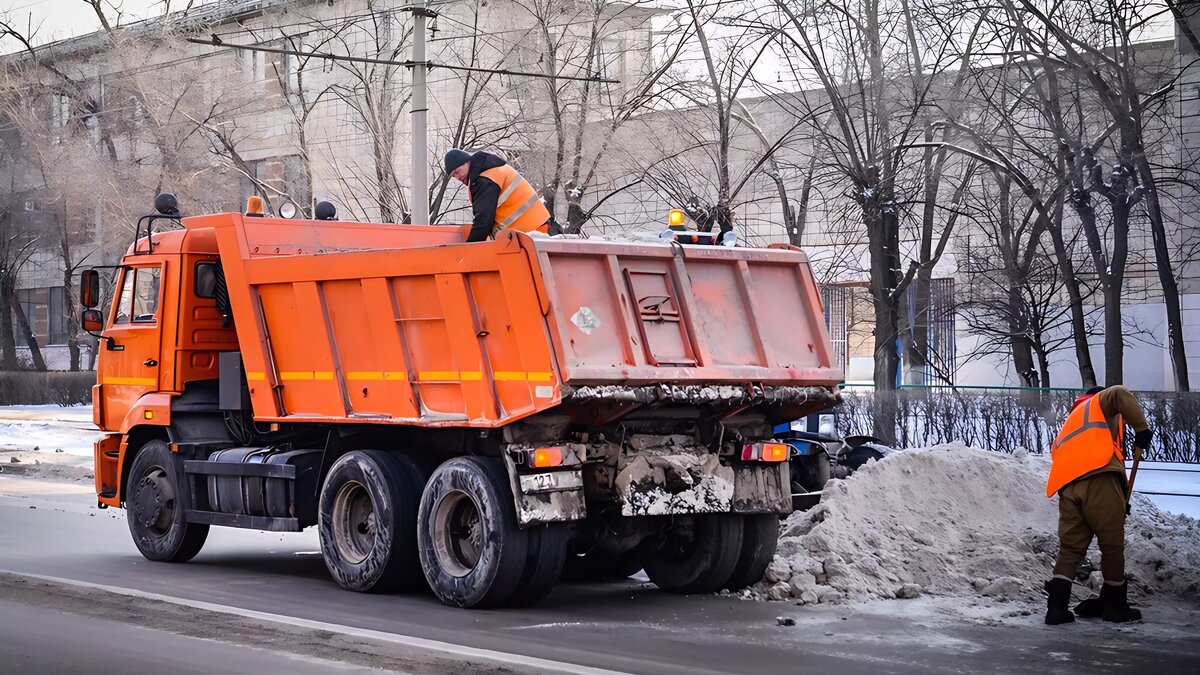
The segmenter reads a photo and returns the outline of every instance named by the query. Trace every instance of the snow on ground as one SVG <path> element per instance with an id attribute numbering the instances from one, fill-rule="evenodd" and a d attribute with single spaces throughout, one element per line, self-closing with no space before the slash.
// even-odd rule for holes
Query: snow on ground
<path id="1" fill-rule="evenodd" d="M 93 444 L 99 433 L 92 421 L 92 408 L 88 406 L 65 407 L 52 405 L 0 407 L 0 473 L 81 481 L 91 480 L 93 476 Z"/>
<path id="2" fill-rule="evenodd" d="M 1043 496 L 1049 460 L 1041 456 L 1000 454 L 954 444 L 899 452 L 864 467 L 848 479 L 830 483 L 820 504 L 808 511 L 794 514 L 785 522 L 778 552 L 763 581 L 746 595 L 750 597 L 811 603 L 852 603 L 925 596 L 953 599 L 965 617 L 999 619 L 1045 611 L 1041 585 L 1049 577 L 1057 549 L 1057 501 Z M 1127 525 L 1127 567 L 1134 599 L 1160 598 L 1200 605 L 1200 521 L 1163 511 L 1139 494 Z M 1095 544 L 1084 567 L 1099 566 Z M 1087 588 L 1076 588 L 1078 598 L 1087 596 Z M 1098 583 L 1098 572 L 1088 581 Z"/>

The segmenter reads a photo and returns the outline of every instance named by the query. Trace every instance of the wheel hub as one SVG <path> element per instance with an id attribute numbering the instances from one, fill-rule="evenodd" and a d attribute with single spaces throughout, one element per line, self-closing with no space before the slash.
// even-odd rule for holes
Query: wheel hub
<path id="1" fill-rule="evenodd" d="M 357 564 L 366 559 L 374 548 L 378 529 L 376 512 L 369 492 L 363 485 L 355 481 L 350 481 L 341 487 L 333 502 L 331 525 L 333 544 L 341 557 L 351 564 Z"/>
<path id="2" fill-rule="evenodd" d="M 433 536 L 434 552 L 441 567 L 452 576 L 463 577 L 470 573 L 479 563 L 483 553 L 485 537 L 485 528 L 481 512 L 473 498 L 465 492 L 455 491 L 444 496 L 435 510 L 433 521 Z"/>
<path id="3" fill-rule="evenodd" d="M 155 535 L 162 536 L 170 529 L 175 513 L 175 497 L 173 487 L 162 468 L 155 467 L 139 479 L 134 497 L 135 516 L 140 524 Z"/>

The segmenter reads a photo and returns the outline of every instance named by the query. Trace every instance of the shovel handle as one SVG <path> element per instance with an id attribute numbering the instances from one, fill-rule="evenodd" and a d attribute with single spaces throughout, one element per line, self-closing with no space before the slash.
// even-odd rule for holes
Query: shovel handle
<path id="1" fill-rule="evenodd" d="M 1130 502 L 1137 473 L 1139 464 L 1141 460 L 1141 452 L 1135 447 L 1135 454 L 1133 464 L 1131 468 L 1127 486 L 1127 505 Z"/>

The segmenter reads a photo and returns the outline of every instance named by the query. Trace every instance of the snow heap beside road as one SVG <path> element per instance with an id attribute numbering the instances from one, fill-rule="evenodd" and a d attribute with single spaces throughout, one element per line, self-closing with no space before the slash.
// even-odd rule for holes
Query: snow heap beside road
<path id="1" fill-rule="evenodd" d="M 996 601 L 1040 601 L 1043 581 L 1049 577 L 1057 549 L 1057 501 L 1043 496 L 1049 460 L 1040 456 L 1000 454 L 954 444 L 900 452 L 866 466 L 848 479 L 830 483 L 820 504 L 809 511 L 794 514 L 785 522 L 777 554 L 762 582 L 750 592 L 755 598 L 818 603 L 834 603 L 920 596 L 989 597 Z M 1200 521 L 1163 512 L 1139 494 L 1127 525 L 1127 571 L 1134 596 L 1163 595 L 1200 603 Z M 1099 556 L 1094 543 L 1088 559 L 1098 567 Z"/>

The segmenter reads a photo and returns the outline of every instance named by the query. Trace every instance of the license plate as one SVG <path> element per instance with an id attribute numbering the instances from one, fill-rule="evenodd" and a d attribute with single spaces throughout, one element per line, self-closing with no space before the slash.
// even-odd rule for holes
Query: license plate
<path id="1" fill-rule="evenodd" d="M 577 471 L 564 471 L 546 472 L 531 474 L 524 474 L 519 476 L 521 492 L 525 494 L 571 490 L 581 488 L 583 484 L 581 472 Z"/>

